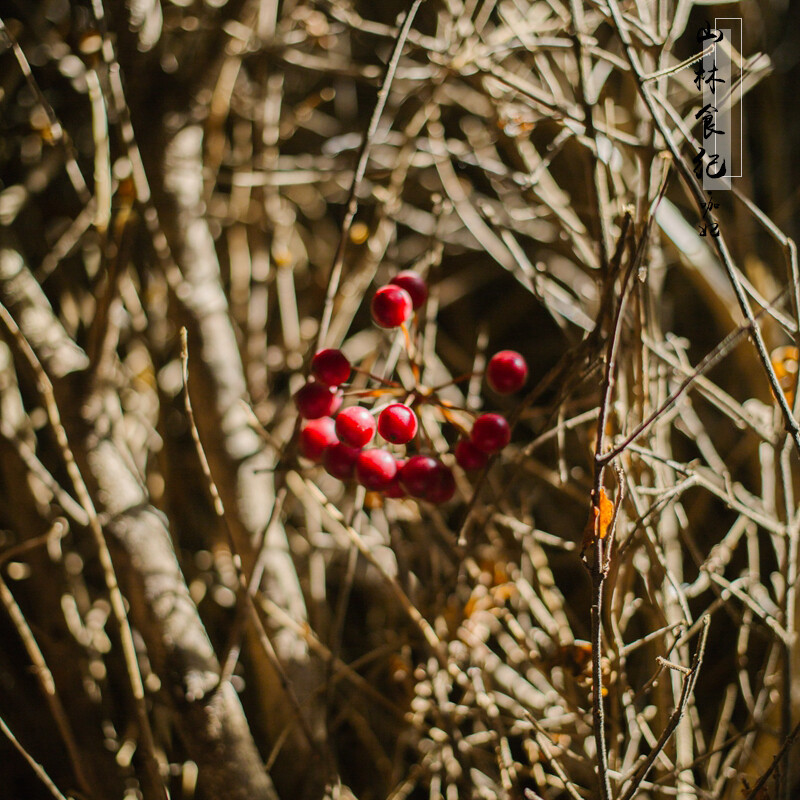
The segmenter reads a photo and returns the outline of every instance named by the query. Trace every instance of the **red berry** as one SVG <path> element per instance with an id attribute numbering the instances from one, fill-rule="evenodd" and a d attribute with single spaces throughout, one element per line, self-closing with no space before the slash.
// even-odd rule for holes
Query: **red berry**
<path id="1" fill-rule="evenodd" d="M 337 415 L 335 428 L 337 435 L 342 442 L 352 447 L 360 448 L 369 443 L 375 434 L 376 424 L 374 417 L 366 408 L 359 406 L 353 406 L 345 409 Z"/>
<path id="2" fill-rule="evenodd" d="M 486 413 L 477 418 L 473 425 L 471 433 L 471 441 L 477 449 L 485 453 L 494 453 L 505 447 L 510 442 L 510 427 L 507 421 L 502 415 L 495 413 Z"/>
<path id="3" fill-rule="evenodd" d="M 522 355 L 512 350 L 503 350 L 493 355 L 488 364 L 486 374 L 489 385 L 497 392 L 501 394 L 509 394 L 517 391 L 525 384 L 528 373 L 528 366 Z"/>
<path id="4" fill-rule="evenodd" d="M 333 387 L 329 387 L 314 381 L 308 381 L 294 396 L 295 403 L 301 416 L 307 419 L 316 419 L 321 417 L 333 415 L 342 404 L 342 395 Z"/>
<path id="5" fill-rule="evenodd" d="M 437 462 L 437 467 L 431 478 L 430 483 L 426 492 L 425 499 L 432 503 L 439 504 L 447 502 L 452 498 L 455 491 L 455 480 L 451 469 L 441 462 Z"/>
<path id="6" fill-rule="evenodd" d="M 394 444 L 406 444 L 416 435 L 418 427 L 417 417 L 413 410 L 403 403 L 394 403 L 383 409 L 378 417 L 378 431 L 385 440 Z"/>
<path id="7" fill-rule="evenodd" d="M 455 482 L 451 469 L 438 460 L 428 456 L 418 455 L 410 458 L 400 470 L 400 481 L 410 495 L 427 500 L 433 503 L 443 503 L 451 499 L 455 491 Z"/>
<path id="8" fill-rule="evenodd" d="M 353 448 L 339 442 L 326 448 L 323 458 L 324 467 L 329 474 L 343 481 L 351 479 L 354 476 L 356 461 L 360 452 L 360 448 Z"/>
<path id="9" fill-rule="evenodd" d="M 412 316 L 413 303 L 410 295 L 406 290 L 393 284 L 389 284 L 379 288 L 372 299 L 371 308 L 372 317 L 376 324 L 384 328 L 391 328 L 398 327 L 407 321 Z"/>
<path id="10" fill-rule="evenodd" d="M 401 498 L 405 496 L 405 491 L 400 481 L 400 472 L 405 463 L 405 459 L 395 459 L 396 471 L 395 475 L 389 483 L 383 490 L 386 496 L 392 498 Z"/>
<path id="11" fill-rule="evenodd" d="M 390 284 L 399 286 L 407 291 L 411 298 L 414 311 L 418 309 L 426 302 L 428 294 L 428 290 L 426 282 L 422 276 L 412 270 L 403 270 L 390 280 Z"/>
<path id="12" fill-rule="evenodd" d="M 400 471 L 400 482 L 411 496 L 424 498 L 431 481 L 438 468 L 439 462 L 433 457 L 421 455 L 417 455 L 410 457 Z"/>
<path id="13" fill-rule="evenodd" d="M 379 448 L 373 448 L 359 452 L 356 462 L 356 474 L 359 482 L 368 489 L 376 490 L 386 488 L 397 474 L 397 466 L 394 456 L 387 451 Z"/>
<path id="14" fill-rule="evenodd" d="M 455 457 L 458 464 L 466 471 L 472 471 L 482 469 L 486 464 L 488 460 L 487 454 L 477 448 L 473 442 L 467 439 L 463 439 L 458 442 L 455 451 Z"/>
<path id="15" fill-rule="evenodd" d="M 351 371 L 351 366 L 349 361 L 339 349 L 328 348 L 320 351 L 313 358 L 311 364 L 311 372 L 319 381 L 330 386 L 338 386 L 349 379 Z"/>
<path id="16" fill-rule="evenodd" d="M 300 432 L 299 443 L 299 448 L 302 455 L 316 462 L 320 462 L 326 449 L 339 442 L 335 432 L 335 422 L 331 417 L 325 416 L 315 419 L 309 420 Z"/>

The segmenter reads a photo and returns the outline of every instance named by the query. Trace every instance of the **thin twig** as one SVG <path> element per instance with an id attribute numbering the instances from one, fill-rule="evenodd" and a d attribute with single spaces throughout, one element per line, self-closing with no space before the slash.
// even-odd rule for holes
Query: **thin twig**
<path id="1" fill-rule="evenodd" d="M 403 50 L 418 10 L 424 0 L 414 0 L 406 15 L 404 22 L 399 32 L 393 53 L 386 70 L 385 76 L 377 97 L 376 105 L 365 134 L 352 180 L 339 242 L 332 266 L 315 350 L 325 345 L 333 311 L 333 305 L 341 277 L 345 251 L 349 233 L 358 208 L 358 191 L 365 175 L 371 149 L 389 94 Z"/>
<path id="2" fill-rule="evenodd" d="M 702 622 L 702 629 L 691 667 L 684 677 L 679 701 L 656 744 L 634 774 L 628 787 L 620 800 L 632 800 L 639 787 L 680 722 L 685 712 L 695 686 L 703 660 L 710 623 L 710 615 L 704 615 Z"/>
<path id="3" fill-rule="evenodd" d="M 796 450 L 800 454 L 800 425 L 794 417 L 771 362 L 756 318 L 744 293 L 724 237 L 720 232 L 720 236 L 712 237 L 713 244 L 722 262 L 734 291 L 739 307 L 751 328 L 751 335 L 774 396 L 784 419 L 785 429 L 792 439 Z M 612 17 L 633 71 L 636 76 L 640 96 L 646 104 L 656 126 L 663 137 L 674 159 L 682 178 L 691 191 L 701 212 L 706 208 L 706 197 L 692 170 L 683 157 L 655 104 L 645 82 L 640 62 L 627 30 L 623 24 L 617 0 L 607 0 Z M 708 211 L 709 224 L 718 224 L 713 211 Z"/>
<path id="4" fill-rule="evenodd" d="M 748 794 L 745 800 L 758 800 L 761 796 L 761 791 L 768 781 L 772 774 L 781 763 L 784 758 L 789 752 L 791 747 L 794 743 L 800 733 L 800 722 L 798 722 L 786 738 L 781 747 L 775 755 L 772 762 L 756 783 Z"/>
<path id="5" fill-rule="evenodd" d="M 748 320 L 732 331 L 711 351 L 704 358 L 665 400 L 645 419 L 640 423 L 628 434 L 602 455 L 601 461 L 609 462 L 620 455 L 674 404 L 685 391 L 701 376 L 710 370 L 726 356 L 747 333 L 751 332 L 753 324 Z M 775 304 L 789 292 L 788 285 L 775 297 L 770 305 Z M 767 306 L 755 314 L 756 319 L 767 313 Z"/>
<path id="6" fill-rule="evenodd" d="M 67 800 L 55 784 L 41 765 L 29 753 L 18 740 L 2 718 L 0 718 L 0 729 L 9 740 L 14 747 L 28 763 L 45 786 L 57 800 Z"/>
<path id="7" fill-rule="evenodd" d="M 61 419 L 52 384 L 35 352 L 4 304 L 0 303 L 0 318 L 12 336 L 18 348 L 30 366 L 36 378 L 38 391 L 43 399 L 49 422 L 55 436 L 76 495 L 86 514 L 96 547 L 115 620 L 119 628 L 124 659 L 136 711 L 148 784 L 148 793 L 168 799 L 169 793 L 161 778 L 153 734 L 148 715 L 143 681 L 139 667 L 137 654 L 123 596 L 119 586 L 110 552 L 92 500 L 85 482 L 76 462 Z"/>
<path id="8" fill-rule="evenodd" d="M 236 569 L 236 573 L 239 584 L 239 597 L 246 605 L 247 611 L 263 649 L 280 680 L 282 686 L 291 704 L 297 720 L 312 750 L 319 755 L 319 746 L 312 733 L 295 692 L 279 660 L 269 635 L 259 614 L 242 567 L 243 561 L 235 543 L 235 538 L 231 530 L 223 502 L 212 474 L 197 428 L 189 392 L 188 349 L 188 333 L 185 327 L 181 329 L 181 360 L 184 395 L 184 405 L 197 455 L 203 472 L 216 515 L 225 529 Z"/>
<path id="9" fill-rule="evenodd" d="M 17 630 L 30 659 L 34 671 L 65 745 L 76 778 L 83 792 L 88 795 L 92 794 L 89 782 L 83 768 L 81 751 L 76 741 L 70 722 L 60 698 L 52 673 L 19 604 L 0 573 L 0 598 Z M 48 540 L 54 535 L 54 530 L 45 535 Z M 67 527 L 62 519 L 61 525 L 65 532 Z"/>

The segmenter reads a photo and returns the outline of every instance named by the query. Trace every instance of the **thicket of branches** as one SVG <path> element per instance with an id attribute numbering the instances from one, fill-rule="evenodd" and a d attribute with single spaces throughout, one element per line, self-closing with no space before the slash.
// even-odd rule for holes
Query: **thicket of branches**
<path id="1" fill-rule="evenodd" d="M 744 16 L 744 53 L 733 50 L 734 96 L 768 114 L 777 96 L 769 54 L 770 4 L 696 5 L 690 0 L 432 0 L 405 2 L 234 0 L 3 0 L 0 7 L 0 736 L 2 797 L 301 798 L 788 798 L 793 796 L 792 743 L 798 712 L 796 633 L 800 478 L 797 376 L 800 291 L 795 244 L 768 215 L 781 207 L 780 133 L 746 116 L 744 174 L 711 212 L 721 236 L 697 236 L 707 197 L 694 174 L 700 101 L 691 64 L 699 25 L 724 13 Z M 297 412 L 291 400 L 319 346 L 339 347 L 362 369 L 350 389 L 381 391 L 376 374 L 439 387 L 451 407 L 421 406 L 423 436 L 448 464 L 459 430 L 477 410 L 502 410 L 514 423 L 512 443 L 478 475 L 456 470 L 457 497 L 445 506 L 383 497 L 333 479 L 297 455 Z M 406 267 L 426 275 L 432 295 L 406 340 L 372 326 L 367 306 L 373 289 Z M 527 394 L 498 397 L 480 379 L 486 356 L 506 346 L 523 352 L 532 370 Z"/>

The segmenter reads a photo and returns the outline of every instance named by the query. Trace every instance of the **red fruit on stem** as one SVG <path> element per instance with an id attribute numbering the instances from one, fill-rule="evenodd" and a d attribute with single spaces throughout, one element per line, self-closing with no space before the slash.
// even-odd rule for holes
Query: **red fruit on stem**
<path id="1" fill-rule="evenodd" d="M 528 374 L 528 367 L 526 361 L 520 353 L 512 350 L 503 350 L 493 355 L 488 364 L 486 372 L 487 380 L 492 389 L 501 394 L 508 394 L 518 391 L 525 384 Z"/>
<path id="2" fill-rule="evenodd" d="M 301 416 L 307 419 L 315 419 L 326 416 L 332 416 L 342 404 L 342 395 L 335 388 L 310 380 L 294 395 L 294 401 Z"/>
<path id="3" fill-rule="evenodd" d="M 356 475 L 359 482 L 368 489 L 377 490 L 386 488 L 396 475 L 397 471 L 396 461 L 393 455 L 387 451 L 379 448 L 373 448 L 360 452 L 356 460 Z"/>
<path id="4" fill-rule="evenodd" d="M 414 497 L 424 498 L 431 481 L 438 468 L 439 462 L 433 457 L 421 455 L 415 455 L 408 459 L 400 471 L 400 481 L 408 493 Z"/>
<path id="5" fill-rule="evenodd" d="M 329 348 L 318 351 L 311 361 L 311 372 L 318 381 L 330 386 L 338 386 L 349 379 L 351 371 L 351 364 L 341 351 L 337 349 Z"/>
<path id="6" fill-rule="evenodd" d="M 356 461 L 360 452 L 360 448 L 353 448 L 339 442 L 326 448 L 323 458 L 323 463 L 326 470 L 329 474 L 343 481 L 353 478 L 355 471 Z"/>
<path id="7" fill-rule="evenodd" d="M 426 302 L 428 294 L 428 288 L 425 279 L 417 273 L 412 270 L 403 270 L 391 279 L 390 284 L 399 286 L 407 291 L 411 298 L 414 311 L 418 309 Z"/>
<path id="8" fill-rule="evenodd" d="M 325 416 L 315 419 L 309 420 L 300 432 L 299 443 L 299 450 L 302 455 L 318 463 L 322 460 L 325 450 L 338 442 L 335 430 L 335 422 L 331 417 Z"/>
<path id="9" fill-rule="evenodd" d="M 455 453 L 455 457 L 458 464 L 466 471 L 472 471 L 482 469 L 488 461 L 488 455 L 480 450 L 468 439 L 461 439 L 456 446 Z"/>
<path id="10" fill-rule="evenodd" d="M 447 465 L 437 461 L 437 466 L 426 492 L 425 499 L 436 504 L 442 504 L 449 501 L 453 496 L 456 488 L 455 481 L 452 471 Z"/>
<path id="11" fill-rule="evenodd" d="M 371 304 L 372 318 L 378 326 L 385 328 L 393 328 L 398 327 L 407 321 L 412 315 L 413 305 L 411 297 L 407 291 L 399 286 L 390 284 L 379 288 L 373 297 Z"/>
<path id="12" fill-rule="evenodd" d="M 341 411 L 337 417 L 335 426 L 337 434 L 341 442 L 352 447 L 361 448 L 370 442 L 376 432 L 376 423 L 374 417 L 366 408 L 359 406 L 352 406 Z"/>
<path id="13" fill-rule="evenodd" d="M 396 471 L 395 475 L 389 483 L 383 490 L 386 496 L 392 498 L 401 498 L 405 496 L 405 491 L 400 480 L 400 472 L 405 463 L 405 459 L 395 459 Z"/>
<path id="14" fill-rule="evenodd" d="M 406 444 L 416 435 L 418 428 L 418 421 L 416 415 L 412 409 L 403 403 L 394 403 L 381 410 L 378 420 L 378 431 L 385 440 L 394 444 Z"/>
<path id="15" fill-rule="evenodd" d="M 437 459 L 429 456 L 418 455 L 410 458 L 400 470 L 400 481 L 410 495 L 438 504 L 446 502 L 451 499 L 455 491 L 455 481 L 451 469 Z"/>
<path id="16" fill-rule="evenodd" d="M 502 449 L 509 443 L 511 434 L 510 427 L 507 421 L 502 415 L 495 413 L 486 413 L 477 418 L 473 425 L 471 433 L 471 441 L 477 449 L 487 454 L 496 452 Z"/>

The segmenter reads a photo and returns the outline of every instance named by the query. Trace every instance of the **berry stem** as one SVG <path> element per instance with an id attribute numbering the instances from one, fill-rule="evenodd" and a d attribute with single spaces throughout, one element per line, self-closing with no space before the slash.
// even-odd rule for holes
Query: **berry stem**
<path id="1" fill-rule="evenodd" d="M 417 352 L 407 324 L 403 323 L 400 327 L 402 331 L 407 355 L 411 363 L 415 378 L 415 381 L 419 382 L 419 368 L 415 360 Z M 416 314 L 414 318 L 416 319 Z"/>
<path id="2" fill-rule="evenodd" d="M 441 406 L 442 413 L 446 421 L 454 426 L 462 436 L 469 436 L 469 430 L 456 419 L 454 415 L 450 413 L 450 409 L 444 406 Z"/>
<path id="3" fill-rule="evenodd" d="M 484 373 L 482 372 L 471 372 L 469 373 L 465 373 L 444 383 L 443 383 L 431 388 L 431 393 L 435 393 L 445 388 L 465 381 L 477 376 L 482 377 Z"/>
<path id="4" fill-rule="evenodd" d="M 473 418 L 477 418 L 481 412 L 476 411 L 461 407 L 449 401 L 438 398 L 433 398 L 429 397 L 425 399 L 429 405 L 433 405 L 441 409 L 446 414 L 450 410 L 460 411 L 468 415 Z"/>
<path id="5" fill-rule="evenodd" d="M 410 359 L 410 363 L 415 382 L 418 386 L 421 376 L 421 371 L 419 365 L 412 359 Z"/>
<path id="6" fill-rule="evenodd" d="M 376 397 L 383 397 L 389 395 L 393 397 L 402 397 L 407 395 L 407 391 L 403 386 L 396 385 L 392 386 L 372 389 L 353 390 L 342 393 L 344 397 L 357 397 L 361 398 Z"/>

